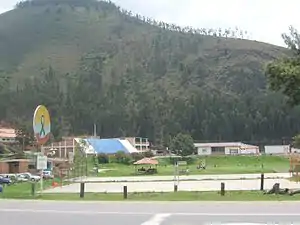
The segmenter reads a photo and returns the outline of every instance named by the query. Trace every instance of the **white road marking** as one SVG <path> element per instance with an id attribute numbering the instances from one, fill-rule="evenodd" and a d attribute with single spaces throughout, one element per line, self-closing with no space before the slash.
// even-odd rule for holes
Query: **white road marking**
<path id="1" fill-rule="evenodd" d="M 206 223 L 202 225 L 299 225 L 299 223 L 287 222 L 278 222 L 280 223 L 272 222 L 258 223 L 252 222 L 254 223 L 242 222 L 236 222 L 228 223 L 224 222 L 226 223 L 216 222 L 218 223 L 214 222 L 210 222 L 212 223 Z"/>
<path id="2" fill-rule="evenodd" d="M 9 208 L 5 209 L 5 208 L 0 209 L 0 214 L 1 212 L 14 213 L 38 213 L 59 214 L 79 214 L 83 215 L 102 214 L 102 215 L 109 214 L 113 215 L 117 214 L 126 215 L 152 215 L 156 213 L 154 212 L 133 212 L 127 211 L 129 212 L 123 211 L 83 211 L 67 210 L 35 209 L 13 209 Z M 222 216 L 220 217 L 228 216 L 232 217 L 237 216 L 300 216 L 300 212 L 298 213 L 199 213 L 177 212 L 165 212 L 167 213 L 157 214 L 160 215 L 167 215 L 190 216 Z"/>
<path id="3" fill-rule="evenodd" d="M 232 223 L 222 223 L 222 225 L 272 225 L 272 223 L 267 223 L 269 224 L 263 223 L 249 223 L 239 222 L 236 222 Z M 208 224 L 211 225 L 213 224 Z"/>
<path id="4" fill-rule="evenodd" d="M 151 218 L 149 218 L 151 219 L 141 224 L 142 225 L 160 225 L 166 218 L 171 216 L 171 214 L 156 214 Z"/>
<path id="5" fill-rule="evenodd" d="M 119 205 L 120 204 L 127 205 L 134 204 L 132 205 L 139 204 L 170 204 L 174 205 L 174 202 L 170 201 L 124 201 L 93 201 L 71 200 L 68 201 L 64 200 L 40 200 L 22 199 L 22 202 L 29 203 L 49 203 L 57 205 L 58 204 L 75 204 L 73 203 L 80 204 L 100 204 L 98 205 L 105 204 L 115 204 Z M 220 204 L 226 205 L 230 204 L 235 205 L 239 204 L 240 205 L 255 205 L 258 203 L 254 201 L 243 202 L 241 201 L 206 201 L 202 200 L 201 204 L 205 203 L 205 205 L 209 204 L 213 205 Z M 269 206 L 272 205 L 277 205 L 275 206 L 282 205 L 293 205 L 300 204 L 300 201 L 282 201 L 278 202 L 274 201 L 275 202 L 269 201 L 259 201 L 259 204 L 265 204 Z M 1 199 L 0 204 L 5 202 L 14 203 L 20 203 L 20 200 L 10 199 Z M 195 205 L 193 204 L 197 205 L 200 203 L 196 201 L 180 201 L 180 205 L 184 204 Z"/>

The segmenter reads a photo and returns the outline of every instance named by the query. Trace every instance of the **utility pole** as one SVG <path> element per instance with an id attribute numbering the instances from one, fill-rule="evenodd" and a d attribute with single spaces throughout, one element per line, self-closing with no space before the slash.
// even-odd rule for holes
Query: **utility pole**
<path id="1" fill-rule="evenodd" d="M 93 135 L 96 139 L 97 135 L 97 127 L 95 123 L 94 124 L 94 128 Z"/>
<path id="2" fill-rule="evenodd" d="M 25 140 L 25 135 L 23 133 L 22 138 L 22 150 L 24 154 L 25 148 L 25 142 L 24 138 Z"/>

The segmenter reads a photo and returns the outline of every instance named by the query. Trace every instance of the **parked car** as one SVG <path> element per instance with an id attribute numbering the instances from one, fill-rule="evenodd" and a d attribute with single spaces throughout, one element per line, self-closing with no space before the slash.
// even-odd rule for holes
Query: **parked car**
<path id="1" fill-rule="evenodd" d="M 0 184 L 5 184 L 10 185 L 12 183 L 11 179 L 3 177 L 4 176 L 0 176 Z"/>
<path id="2" fill-rule="evenodd" d="M 54 179 L 54 176 L 51 171 L 43 171 L 43 179 Z"/>
<path id="3" fill-rule="evenodd" d="M 17 174 L 16 178 L 17 182 L 26 182 L 29 180 L 28 177 L 27 179 L 25 175 L 21 174 Z"/>
<path id="4" fill-rule="evenodd" d="M 0 174 L 0 176 L 5 178 L 9 178 L 9 174 Z"/>
<path id="5" fill-rule="evenodd" d="M 32 173 L 22 173 L 18 174 L 21 175 L 25 177 L 27 179 L 31 181 L 38 181 L 42 178 L 40 176 L 31 174 Z"/>

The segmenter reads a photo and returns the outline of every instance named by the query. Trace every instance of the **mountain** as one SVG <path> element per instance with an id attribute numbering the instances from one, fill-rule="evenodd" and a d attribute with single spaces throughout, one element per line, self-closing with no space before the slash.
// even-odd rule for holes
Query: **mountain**
<path id="1" fill-rule="evenodd" d="M 92 124 L 97 123 L 101 137 L 124 136 L 147 136 L 157 144 L 167 144 L 170 136 L 180 132 L 190 133 L 195 140 L 241 140 L 254 142 L 278 140 L 294 135 L 300 129 L 299 108 L 286 108 L 284 98 L 279 94 L 269 92 L 266 87 L 266 81 L 263 71 L 264 66 L 267 62 L 289 54 L 287 49 L 273 45 L 243 39 L 247 34 L 242 31 L 182 28 L 175 25 L 153 20 L 121 9 L 111 2 L 99 2 L 92 0 L 34 0 L 19 3 L 14 10 L 0 15 L 0 72 L 2 88 L 0 92 L 0 119 L 20 123 L 27 123 L 29 129 L 33 111 L 38 104 L 44 104 L 49 108 L 53 123 L 53 132 L 55 137 L 70 134 L 92 133 Z"/>

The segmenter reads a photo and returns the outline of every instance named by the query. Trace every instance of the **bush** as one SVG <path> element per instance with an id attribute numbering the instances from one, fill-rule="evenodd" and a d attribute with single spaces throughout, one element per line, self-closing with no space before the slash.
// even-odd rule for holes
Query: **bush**
<path id="1" fill-rule="evenodd" d="M 143 155 L 145 157 L 150 158 L 154 156 L 155 155 L 151 152 L 153 151 L 146 151 L 148 152 L 144 152 Z"/>
<path id="2" fill-rule="evenodd" d="M 181 161 L 186 161 L 188 165 L 191 164 L 195 163 L 196 162 L 196 158 L 194 157 L 188 156 L 184 156 L 186 157 L 170 157 L 169 159 L 169 163 L 173 165 L 176 163 L 174 162 Z"/>
<path id="3" fill-rule="evenodd" d="M 186 161 L 188 165 L 189 164 L 194 164 L 197 160 L 197 158 L 195 157 L 188 156 L 186 157 L 182 157 L 181 161 Z"/>
<path id="4" fill-rule="evenodd" d="M 109 163 L 109 159 L 108 155 L 104 154 L 105 153 L 101 153 L 97 155 L 98 163 L 99 164 L 105 164 Z"/>
<path id="5" fill-rule="evenodd" d="M 142 159 L 143 157 L 144 159 L 144 155 L 140 153 L 133 153 L 132 152 L 131 157 L 134 162 Z"/>
<path id="6" fill-rule="evenodd" d="M 114 160 L 115 163 L 118 163 L 127 165 L 131 164 L 132 160 L 131 156 L 126 154 L 125 153 L 120 151 L 121 152 L 117 152 L 115 155 Z"/>

